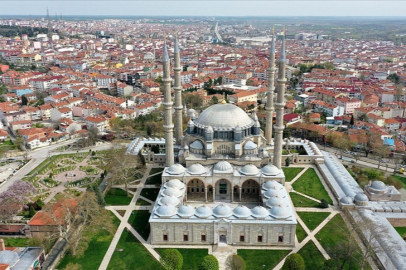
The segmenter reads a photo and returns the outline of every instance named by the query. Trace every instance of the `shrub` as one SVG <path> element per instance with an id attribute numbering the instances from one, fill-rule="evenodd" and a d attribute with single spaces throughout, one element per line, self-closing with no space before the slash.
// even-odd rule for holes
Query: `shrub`
<path id="1" fill-rule="evenodd" d="M 219 265 L 218 261 L 216 257 L 212 255 L 209 255 L 205 256 L 199 266 L 199 270 L 217 270 L 219 269 Z"/>
<path id="2" fill-rule="evenodd" d="M 282 270 L 304 270 L 305 268 L 305 264 L 303 259 L 301 255 L 297 253 L 293 253 L 287 257 L 284 264 L 282 268 Z"/>
<path id="3" fill-rule="evenodd" d="M 167 249 L 162 252 L 160 261 L 163 266 L 166 270 L 181 270 L 183 266 L 183 257 L 179 251 L 175 249 Z"/>
<path id="4" fill-rule="evenodd" d="M 332 270 L 336 269 L 336 264 L 334 260 L 330 259 L 325 261 L 323 266 L 323 270 Z"/>
<path id="5" fill-rule="evenodd" d="M 328 208 L 329 206 L 327 200 L 323 198 L 323 200 L 322 198 L 320 204 L 319 202 L 319 207 L 322 208 Z"/>
<path id="6" fill-rule="evenodd" d="M 227 269 L 234 270 L 245 270 L 246 268 L 246 264 L 242 257 L 238 255 L 233 255 L 229 256 L 226 263 Z"/>

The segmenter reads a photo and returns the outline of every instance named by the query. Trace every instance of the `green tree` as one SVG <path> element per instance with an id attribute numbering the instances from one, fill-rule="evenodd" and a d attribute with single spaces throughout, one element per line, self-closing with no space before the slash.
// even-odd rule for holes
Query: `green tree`
<path id="1" fill-rule="evenodd" d="M 176 249 L 167 249 L 162 252 L 160 261 L 163 266 L 166 270 L 181 270 L 183 266 L 183 257 L 180 252 Z"/>
<path id="2" fill-rule="evenodd" d="M 245 270 L 246 268 L 246 264 L 242 257 L 238 255 L 231 255 L 227 258 L 226 265 L 228 270 Z"/>
<path id="3" fill-rule="evenodd" d="M 305 268 L 305 264 L 303 259 L 301 255 L 297 253 L 291 253 L 286 259 L 284 264 L 282 268 L 284 270 L 304 270 Z"/>
<path id="4" fill-rule="evenodd" d="M 36 212 L 33 206 L 34 205 L 30 205 L 29 210 L 29 216 L 32 217 L 36 214 Z"/>
<path id="5" fill-rule="evenodd" d="M 218 100 L 217 96 L 213 95 L 211 99 L 211 104 L 212 104 L 215 105 L 213 104 L 218 104 Z"/>
<path id="6" fill-rule="evenodd" d="M 219 265 L 218 261 L 216 257 L 212 255 L 209 255 L 205 256 L 199 266 L 199 270 L 217 270 L 219 269 Z"/>
<path id="7" fill-rule="evenodd" d="M 323 266 L 323 270 L 335 270 L 336 268 L 336 262 L 335 264 L 334 260 L 330 259 L 325 261 Z"/>
<path id="8" fill-rule="evenodd" d="M 354 125 L 354 117 L 352 114 L 351 117 L 349 124 L 351 127 Z"/>
<path id="9" fill-rule="evenodd" d="M 322 208 L 328 208 L 329 206 L 327 200 L 323 198 L 323 200 L 322 198 L 319 204 L 319 207 Z"/>
<path id="10" fill-rule="evenodd" d="M 23 106 L 28 104 L 28 100 L 26 96 L 24 95 L 23 94 L 21 98 L 22 104 Z"/>
<path id="11" fill-rule="evenodd" d="M 391 74 L 386 78 L 396 84 L 398 84 L 402 81 L 401 80 L 398 74 L 394 73 Z"/>

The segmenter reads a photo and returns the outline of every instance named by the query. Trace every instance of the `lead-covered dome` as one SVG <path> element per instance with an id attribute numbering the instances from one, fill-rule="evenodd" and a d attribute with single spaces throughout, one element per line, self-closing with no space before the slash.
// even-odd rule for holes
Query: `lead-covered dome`
<path id="1" fill-rule="evenodd" d="M 200 206 L 196 209 L 195 214 L 197 216 L 200 218 L 206 218 L 212 215 L 212 209 L 209 207 L 205 205 L 201 205 L 203 206 Z"/>
<path id="2" fill-rule="evenodd" d="M 291 215 L 288 207 L 284 206 L 274 206 L 270 211 L 271 216 L 273 216 L 275 218 L 286 218 L 290 216 Z"/>
<path id="3" fill-rule="evenodd" d="M 157 210 L 156 209 L 156 214 L 161 217 L 170 217 L 176 214 L 176 210 L 175 206 L 167 204 L 159 206 Z"/>
<path id="4" fill-rule="evenodd" d="M 247 218 L 252 215 L 251 211 L 248 207 L 239 205 L 241 206 L 237 206 L 233 211 L 234 216 L 236 216 L 238 218 Z"/>
<path id="5" fill-rule="evenodd" d="M 232 209 L 227 205 L 225 204 L 221 204 L 217 206 L 213 209 L 213 215 L 217 217 L 217 218 L 228 217 L 232 215 Z"/>
<path id="6" fill-rule="evenodd" d="M 187 172 L 192 175 L 200 175 L 206 173 L 206 170 L 201 164 L 197 163 L 196 164 L 192 164 L 192 165 L 188 167 Z"/>
<path id="7" fill-rule="evenodd" d="M 261 206 L 258 206 L 254 207 L 251 211 L 253 216 L 258 219 L 263 219 L 269 216 L 269 213 L 266 208 L 265 208 Z"/>
<path id="8" fill-rule="evenodd" d="M 173 179 L 168 181 L 164 184 L 165 188 L 170 188 L 170 187 L 179 189 L 183 189 L 185 186 L 186 185 L 179 180 L 177 179 Z"/>
<path id="9" fill-rule="evenodd" d="M 173 175 L 176 175 L 181 174 L 185 172 L 185 168 L 180 164 L 174 164 L 172 165 L 166 169 L 166 173 Z"/>
<path id="10" fill-rule="evenodd" d="M 262 186 L 262 188 L 265 190 L 271 189 L 275 189 L 278 190 L 282 188 L 283 186 L 279 183 L 274 180 L 272 180 L 265 182 Z"/>
<path id="11" fill-rule="evenodd" d="M 281 206 L 286 205 L 285 200 L 283 198 L 279 197 L 271 197 L 271 198 L 267 200 L 266 204 L 268 207 Z"/>
<path id="12" fill-rule="evenodd" d="M 240 169 L 240 173 L 248 176 L 255 175 L 257 175 L 259 171 L 259 170 L 255 165 L 251 164 L 248 164 L 246 165 Z"/>
<path id="13" fill-rule="evenodd" d="M 183 192 L 176 188 L 168 187 L 170 188 L 166 188 L 163 192 L 164 197 L 165 196 L 178 197 L 182 196 Z"/>
<path id="14" fill-rule="evenodd" d="M 193 206 L 189 205 L 181 205 L 183 206 L 179 207 L 178 212 L 177 212 L 180 217 L 185 218 L 192 216 L 195 212 L 195 208 Z"/>
<path id="15" fill-rule="evenodd" d="M 286 193 L 284 189 L 277 189 L 279 190 L 272 188 L 270 189 L 269 189 L 265 192 L 263 193 L 263 197 L 268 198 L 275 197 L 279 197 L 281 198 L 286 196 Z"/>
<path id="16" fill-rule="evenodd" d="M 164 204 L 176 206 L 180 204 L 180 200 L 176 197 L 170 196 L 165 196 L 160 199 L 158 203 L 161 205 L 166 205 Z"/>
<path id="17" fill-rule="evenodd" d="M 261 169 L 261 170 L 264 175 L 271 176 L 275 176 L 281 173 L 281 170 L 276 167 L 275 165 L 270 164 L 265 166 Z"/>
<path id="18" fill-rule="evenodd" d="M 387 189 L 386 184 L 381 181 L 375 180 L 377 181 L 374 181 L 372 182 L 370 187 L 373 189 L 378 190 L 380 191 L 385 190 Z"/>
<path id="19" fill-rule="evenodd" d="M 255 121 L 250 117 L 240 108 L 234 105 L 230 104 L 216 104 L 211 106 L 202 112 L 198 118 L 194 121 L 196 125 L 205 126 L 203 127 L 211 126 L 215 130 L 227 128 L 232 129 L 237 126 L 244 127 L 250 127 L 254 125 Z"/>
<path id="20" fill-rule="evenodd" d="M 233 172 L 233 168 L 231 164 L 229 162 L 225 161 L 221 161 L 216 164 L 215 164 L 214 168 L 213 168 L 215 172 L 220 172 L 225 173 L 229 172 L 227 173 Z"/>

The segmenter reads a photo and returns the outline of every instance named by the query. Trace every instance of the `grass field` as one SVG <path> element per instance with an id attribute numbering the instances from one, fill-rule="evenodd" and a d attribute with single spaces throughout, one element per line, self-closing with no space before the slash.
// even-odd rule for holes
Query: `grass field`
<path id="1" fill-rule="evenodd" d="M 117 245 L 107 269 L 112 270 L 126 270 L 130 269 L 139 270 L 163 270 L 164 268 L 132 234 L 130 231 L 124 230 Z M 97 268 L 82 268 L 85 269 L 99 269 Z"/>
<path id="2" fill-rule="evenodd" d="M 404 189 L 405 188 L 406 190 L 406 178 L 398 175 L 393 175 L 391 176 L 397 180 L 402 183 Z"/>
<path id="3" fill-rule="evenodd" d="M 199 265 L 201 261 L 202 261 L 204 256 L 208 255 L 208 249 L 176 249 L 182 254 L 183 258 L 183 265 L 182 270 L 199 270 Z M 167 249 L 154 249 L 160 254 Z"/>
<path id="4" fill-rule="evenodd" d="M 307 195 L 319 200 L 324 199 L 322 198 L 326 199 L 329 204 L 332 205 L 333 203 L 327 192 L 321 182 L 314 169 L 312 168 L 308 168 L 302 175 L 298 180 L 297 179 L 293 185 L 292 185 L 295 190 L 299 192 Z"/>
<path id="5" fill-rule="evenodd" d="M 307 234 L 306 232 L 299 223 L 296 226 L 296 235 L 298 239 L 299 242 L 301 242 L 306 238 Z"/>
<path id="6" fill-rule="evenodd" d="M 142 199 L 138 199 L 136 203 L 136 205 L 152 205 L 150 203 Z"/>
<path id="7" fill-rule="evenodd" d="M 132 196 L 130 197 L 128 197 L 126 191 L 121 189 L 115 188 L 111 189 L 110 189 L 106 195 L 105 198 L 106 205 L 127 205 L 131 202 Z"/>
<path id="8" fill-rule="evenodd" d="M 128 221 L 131 226 L 145 239 L 143 240 L 147 240 L 150 233 L 150 226 L 148 221 L 150 216 L 150 215 L 149 211 L 145 210 L 137 210 L 133 211 Z"/>
<path id="9" fill-rule="evenodd" d="M 298 253 L 303 257 L 305 264 L 306 269 L 323 269 L 323 267 L 325 260 L 323 256 L 319 250 L 317 248 L 313 241 L 309 241 L 304 247 L 300 249 Z"/>
<path id="10" fill-rule="evenodd" d="M 289 252 L 289 250 L 261 250 L 243 249 L 239 249 L 236 253 L 243 258 L 246 263 L 246 269 L 253 270 L 273 269 Z M 263 268 L 264 264 L 266 266 Z"/>
<path id="11" fill-rule="evenodd" d="M 405 238 L 406 236 L 406 227 L 394 227 L 396 231 L 400 234 L 402 238 Z"/>
<path id="12" fill-rule="evenodd" d="M 283 167 L 282 169 L 285 175 L 285 181 L 289 182 L 293 180 L 304 168 L 300 167 Z"/>
<path id="13" fill-rule="evenodd" d="M 161 173 L 156 175 L 155 175 L 148 178 L 147 179 L 145 184 L 148 185 L 160 185 L 162 182 L 162 175 Z"/>
<path id="14" fill-rule="evenodd" d="M 328 212 L 297 212 L 297 213 L 304 223 L 305 223 L 309 230 L 313 230 L 323 221 L 331 214 Z"/>
<path id="15" fill-rule="evenodd" d="M 155 201 L 159 192 L 159 189 L 157 188 L 145 188 L 141 191 L 140 195 L 152 201 Z"/>
<path id="16" fill-rule="evenodd" d="M 156 173 L 163 172 L 164 169 L 162 168 L 152 168 L 150 171 L 149 175 L 152 175 Z"/>
<path id="17" fill-rule="evenodd" d="M 311 200 L 296 193 L 291 192 L 289 195 L 290 196 L 295 207 L 319 207 L 319 203 L 315 201 Z"/>

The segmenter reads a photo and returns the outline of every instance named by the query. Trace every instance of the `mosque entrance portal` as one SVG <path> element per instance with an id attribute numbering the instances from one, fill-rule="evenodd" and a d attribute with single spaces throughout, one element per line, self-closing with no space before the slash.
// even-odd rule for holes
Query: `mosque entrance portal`
<path id="1" fill-rule="evenodd" d="M 227 244 L 227 231 L 219 231 L 219 243 L 222 243 Z"/>

